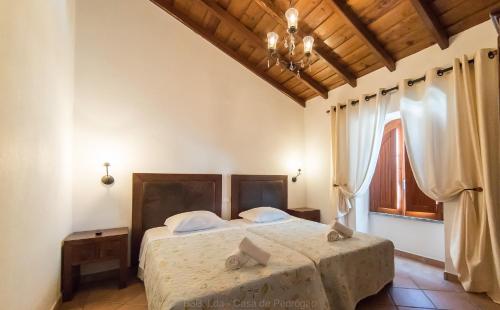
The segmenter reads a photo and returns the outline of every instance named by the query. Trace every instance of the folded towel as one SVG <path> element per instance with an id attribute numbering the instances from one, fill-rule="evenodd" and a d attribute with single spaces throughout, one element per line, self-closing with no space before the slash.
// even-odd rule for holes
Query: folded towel
<path id="1" fill-rule="evenodd" d="M 270 254 L 267 252 L 263 250 L 253 243 L 247 238 L 245 237 L 241 242 L 239 246 L 239 250 L 243 253 L 247 255 L 252 258 L 260 264 L 266 266 L 270 258 Z"/>
<path id="2" fill-rule="evenodd" d="M 342 238 L 340 234 L 336 231 L 334 230 L 330 230 L 326 233 L 326 237 L 328 242 L 332 242 L 340 240 Z"/>
<path id="3" fill-rule="evenodd" d="M 231 270 L 235 270 L 240 268 L 244 266 L 250 259 L 250 257 L 243 253 L 239 250 L 237 250 L 227 257 L 225 264 L 226 269 Z"/>
<path id="4" fill-rule="evenodd" d="M 348 227 L 337 221 L 334 221 L 331 226 L 332 228 L 333 229 L 339 233 L 344 237 L 347 238 L 351 238 L 353 235 L 353 230 Z"/>

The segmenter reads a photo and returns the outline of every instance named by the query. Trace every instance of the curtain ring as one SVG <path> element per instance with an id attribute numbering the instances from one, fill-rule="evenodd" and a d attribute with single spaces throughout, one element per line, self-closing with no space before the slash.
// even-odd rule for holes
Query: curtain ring
<path id="1" fill-rule="evenodd" d="M 409 87 L 410 85 L 410 87 L 414 85 L 414 81 L 413 80 L 409 80 L 407 83 Z"/>
<path id="2" fill-rule="evenodd" d="M 444 74 L 443 70 L 442 69 L 438 69 L 437 71 L 437 75 L 439 76 L 443 76 Z"/>
<path id="3" fill-rule="evenodd" d="M 495 52 L 493 51 L 489 51 L 488 53 L 488 57 L 491 59 L 493 59 L 495 56 Z"/>
<path id="4" fill-rule="evenodd" d="M 383 89 L 381 92 L 381 93 L 384 97 L 387 93 L 387 90 Z"/>

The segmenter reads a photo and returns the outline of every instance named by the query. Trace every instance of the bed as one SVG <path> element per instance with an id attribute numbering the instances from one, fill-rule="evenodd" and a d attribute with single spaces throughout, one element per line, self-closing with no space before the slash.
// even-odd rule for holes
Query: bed
<path id="1" fill-rule="evenodd" d="M 320 272 L 324 287 L 332 309 L 353 309 L 360 300 L 376 293 L 393 280 L 394 276 L 394 247 L 391 241 L 366 234 L 356 232 L 352 238 L 331 242 L 327 242 L 325 235 L 330 227 L 326 225 L 293 217 L 284 221 L 259 224 L 254 224 L 238 218 L 238 213 L 255 207 L 268 206 L 287 211 L 287 176 L 232 175 L 231 180 L 231 211 L 233 223 L 253 233 L 295 250 L 308 257 L 314 262 Z"/>
<path id="2" fill-rule="evenodd" d="M 220 216 L 221 210 L 221 175 L 167 174 L 133 174 L 132 254 L 131 260 L 134 265 L 139 266 L 140 274 L 144 282 L 149 309 L 213 309 L 256 308 L 285 309 L 330 309 L 318 270 L 309 259 L 293 250 L 241 228 L 229 224 L 216 229 L 180 234 L 172 234 L 163 225 L 166 218 L 185 211 L 206 210 L 213 212 Z M 233 252 L 244 237 L 251 239 L 253 243 L 272 254 L 266 267 L 255 264 L 250 264 L 238 270 L 229 271 L 225 269 L 225 260 Z"/>

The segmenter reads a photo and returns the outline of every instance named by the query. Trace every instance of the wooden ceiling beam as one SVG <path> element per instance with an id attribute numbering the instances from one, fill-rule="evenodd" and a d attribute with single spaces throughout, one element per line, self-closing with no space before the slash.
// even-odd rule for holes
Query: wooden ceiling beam
<path id="1" fill-rule="evenodd" d="M 357 87 L 357 83 L 355 75 L 347 69 L 347 67 L 338 60 L 334 55 L 330 48 L 322 41 L 315 38 L 314 47 L 313 49 L 317 56 L 327 63 L 329 67 L 333 69 L 338 75 L 353 87 Z M 287 25 L 286 19 L 284 17 L 284 13 L 278 8 L 269 0 L 254 0 L 259 6 L 277 22 L 281 25 L 286 29 Z M 300 40 L 305 36 L 304 32 L 300 30 L 301 26 L 296 33 L 296 37 Z"/>
<path id="2" fill-rule="evenodd" d="M 302 106 L 305 107 L 305 100 L 293 93 L 268 75 L 263 71 L 258 69 L 250 62 L 235 51 L 228 47 L 225 43 L 221 41 L 212 33 L 211 33 L 203 27 L 199 25 L 188 16 L 176 8 L 173 4 L 171 0 L 150 0 L 155 4 L 176 19 L 196 33 L 211 43 L 244 66 L 255 74 Z"/>
<path id="3" fill-rule="evenodd" d="M 423 22 L 432 34 L 441 49 L 445 49 L 449 47 L 449 38 L 445 28 L 443 26 L 434 12 L 429 1 L 421 0 L 410 0 L 415 9 Z"/>
<path id="4" fill-rule="evenodd" d="M 354 31 L 359 37 L 380 59 L 384 64 L 390 71 L 394 71 L 396 67 L 395 61 L 392 56 L 388 53 L 377 39 L 373 33 L 363 24 L 357 15 L 353 12 L 351 8 L 346 5 L 345 0 L 330 0 L 337 14 L 342 17 L 349 26 L 351 26 Z"/>
<path id="5" fill-rule="evenodd" d="M 246 39 L 250 41 L 257 46 L 267 50 L 267 45 L 265 39 L 260 37 L 255 33 L 249 29 L 244 25 L 237 19 L 227 11 L 220 6 L 216 1 L 210 0 L 197 0 L 201 4 L 212 13 L 218 17 L 221 21 L 226 23 L 243 35 Z M 310 88 L 323 98 L 328 99 L 328 89 L 319 83 L 306 73 L 303 70 L 298 77 L 300 79 L 304 82 L 304 84 Z"/>

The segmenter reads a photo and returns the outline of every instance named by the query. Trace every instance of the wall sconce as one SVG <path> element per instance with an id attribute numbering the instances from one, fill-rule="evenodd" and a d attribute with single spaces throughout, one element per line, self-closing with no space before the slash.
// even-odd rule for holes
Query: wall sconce
<path id="1" fill-rule="evenodd" d="M 112 185 L 114 182 L 114 178 L 110 175 L 108 169 L 110 165 L 108 162 L 105 162 L 104 165 L 106 168 L 106 175 L 101 178 L 101 182 L 106 185 Z"/>
<path id="2" fill-rule="evenodd" d="M 297 182 L 297 178 L 301 175 L 301 170 L 299 167 L 297 175 L 293 177 L 292 178 L 292 182 Z"/>

